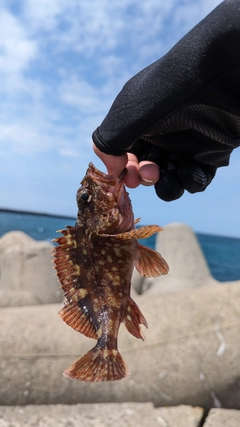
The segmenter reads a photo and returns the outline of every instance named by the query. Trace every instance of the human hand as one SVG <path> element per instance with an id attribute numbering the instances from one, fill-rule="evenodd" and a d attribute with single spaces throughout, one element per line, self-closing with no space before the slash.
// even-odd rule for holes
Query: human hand
<path id="1" fill-rule="evenodd" d="M 102 152 L 98 149 L 93 142 L 93 149 L 96 155 L 102 160 L 105 165 L 107 169 L 109 174 L 118 177 L 126 167 L 127 171 L 125 178 L 125 184 L 130 188 L 136 188 L 141 184 L 147 186 L 153 185 L 159 180 L 160 176 L 160 168 L 156 163 L 148 161 L 143 161 L 139 162 L 137 156 L 131 153 L 126 153 L 121 156 L 115 156 L 106 154 Z"/>
<path id="2" fill-rule="evenodd" d="M 174 200 L 182 196 L 185 189 L 191 193 L 203 191 L 211 183 L 218 167 L 227 166 L 232 151 L 240 145 L 240 109 L 239 98 L 235 95 L 240 93 L 240 61 L 238 53 L 240 48 L 240 23 L 238 2 L 224 2 L 194 28 L 164 56 L 141 71 L 127 82 L 116 98 L 102 123 L 93 134 L 93 140 L 98 148 L 98 155 L 105 163 L 109 173 L 118 176 L 125 166 L 127 168 L 126 183 L 129 187 L 135 188 L 141 183 L 154 184 L 157 196 L 166 201 Z"/>
<path id="3" fill-rule="evenodd" d="M 202 191 L 206 188 L 213 178 L 217 169 L 213 167 L 200 166 L 196 164 L 186 164 L 181 166 L 177 169 L 171 168 L 169 170 L 164 169 L 161 174 L 160 168 L 156 163 L 149 161 L 139 161 L 138 157 L 132 153 L 126 153 L 121 156 L 116 156 L 102 153 L 93 142 L 93 149 L 96 155 L 102 160 L 106 167 L 109 174 L 116 177 L 120 176 L 121 172 L 126 168 L 127 172 L 125 176 L 125 184 L 130 188 L 136 188 L 141 184 L 147 186 L 155 185 L 155 189 L 158 196 L 165 201 L 170 201 L 181 197 L 185 189 L 192 193 Z"/>

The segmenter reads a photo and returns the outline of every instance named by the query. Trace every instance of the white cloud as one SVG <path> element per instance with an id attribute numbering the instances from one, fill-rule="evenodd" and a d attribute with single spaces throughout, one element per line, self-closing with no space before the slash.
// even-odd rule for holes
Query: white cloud
<path id="1" fill-rule="evenodd" d="M 68 9 L 68 5 L 71 4 L 72 0 L 67 1 L 63 0 L 39 0 L 35 1 L 31 0 L 23 0 L 22 5 L 22 14 L 25 20 L 29 27 L 30 32 L 35 33 L 38 31 L 54 31 L 57 29 L 58 21 L 59 16 L 64 15 Z"/>
<path id="2" fill-rule="evenodd" d="M 75 151 L 79 143 L 90 147 L 91 133 L 104 117 L 117 93 L 128 78 L 144 66 L 164 53 L 179 28 L 196 20 L 206 8 L 216 4 L 216 0 L 199 2 L 172 0 L 145 0 L 140 2 L 136 0 L 104 0 L 100 2 L 96 0 L 50 0 L 24 0 L 14 14 L 13 1 L 2 3 L 0 18 L 0 73 L 2 82 L 0 92 L 5 95 L 1 105 L 0 144 L 7 144 L 16 152 L 30 153 L 60 149 L 61 154 L 67 156 Z M 177 31 L 169 30 L 166 39 L 166 23 L 173 20 Z"/>
<path id="3" fill-rule="evenodd" d="M 43 129 L 36 124 L 26 122 L 25 120 L 22 120 L 18 122 L 17 121 L 10 123 L 0 125 L 0 145 L 4 145 L 8 144 L 8 150 L 11 150 L 13 154 L 20 154 L 29 156 L 33 153 L 46 151 L 50 148 L 56 147 L 59 143 L 55 137 L 51 137 L 49 134 L 45 134 Z"/>
<path id="4" fill-rule="evenodd" d="M 46 0 L 38 0 L 36 3 L 31 0 L 24 0 L 23 5 L 22 17 L 30 33 L 39 37 L 42 43 L 47 42 L 54 43 L 55 49 L 68 51 L 74 51 L 83 54 L 88 58 L 94 55 L 100 56 L 107 53 L 113 53 L 114 49 L 119 48 L 130 50 L 141 47 L 143 43 L 149 43 L 149 49 L 151 47 L 153 40 L 162 28 L 163 22 L 175 7 L 176 0 L 162 0 L 158 2 L 151 0 L 139 2 L 138 0 L 116 0 L 112 2 L 109 0 L 93 0 L 90 2 L 87 0 L 69 0 L 68 2 L 61 0 L 53 0 L 49 2 Z"/>
<path id="5" fill-rule="evenodd" d="M 185 33 L 189 31 L 193 26 L 197 24 L 208 14 L 223 1 L 219 0 L 203 0 L 196 2 L 194 2 L 187 0 L 182 1 L 174 11 L 173 9 L 172 22 L 176 29 L 176 35 L 178 35 L 179 31 Z"/>
<path id="6" fill-rule="evenodd" d="M 43 85 L 24 75 L 30 70 L 31 66 L 38 56 L 38 43 L 30 37 L 20 18 L 14 15 L 6 9 L 0 9 L 0 77 L 1 81 L 0 90 L 0 95 L 3 95 L 0 106 L 2 118 L 8 116 L 12 118 L 11 114 L 16 110 L 16 106 L 18 102 L 22 102 L 21 95 L 35 97 L 36 100 L 42 95 Z"/>
<path id="7" fill-rule="evenodd" d="M 79 157 L 80 152 L 71 148 L 60 148 L 58 151 L 59 154 L 64 157 Z"/>
<path id="8" fill-rule="evenodd" d="M 92 109 L 97 108 L 97 104 L 99 104 L 99 102 L 96 103 L 97 98 L 99 95 L 96 91 L 96 89 L 85 80 L 83 78 L 82 80 L 76 76 L 72 75 L 68 81 L 65 81 L 59 88 L 59 97 L 66 103 L 70 105 L 78 108 L 82 113 L 87 114 L 92 113 Z"/>
<path id="9" fill-rule="evenodd" d="M 37 48 L 36 43 L 28 38 L 27 33 L 18 20 L 11 14 L 7 10 L 2 10 L 0 14 L 0 72 L 4 74 L 11 74 L 21 72 L 24 70 L 26 70 L 30 63 L 36 56 L 37 52 Z"/>
<path id="10" fill-rule="evenodd" d="M 31 180 L 31 176 L 36 173 L 39 193 L 30 189 L 24 203 L 30 208 L 49 211 L 51 202 L 55 211 L 61 211 L 61 201 L 57 196 L 60 187 L 62 197 L 66 206 L 70 206 L 72 199 L 69 192 L 80 180 L 85 172 L 87 164 L 93 157 L 97 167 L 103 168 L 101 162 L 94 158 L 91 145 L 91 133 L 100 124 L 116 96 L 128 78 L 162 55 L 181 37 L 220 2 L 216 0 L 141 0 L 23 0 L 19 2 L 12 0 L 0 1 L 0 76 L 1 80 L 0 93 L 1 97 L 0 112 L 0 153 L 4 171 L 0 168 L 0 178 L 12 183 L 6 191 L 6 206 L 11 193 L 15 191 L 14 182 L 18 182 L 18 165 L 21 158 L 23 171 L 19 187 L 19 201 L 21 188 L 26 188 Z M 50 181 L 52 186 L 50 197 L 46 190 L 46 185 Z M 41 200 L 37 200 L 36 194 L 41 194 Z"/>

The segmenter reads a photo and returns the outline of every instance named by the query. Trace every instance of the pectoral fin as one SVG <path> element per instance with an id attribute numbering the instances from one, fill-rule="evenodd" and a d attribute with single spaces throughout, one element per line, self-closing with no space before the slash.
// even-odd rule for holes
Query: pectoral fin
<path id="1" fill-rule="evenodd" d="M 116 234 L 100 234 L 100 237 L 113 237 L 119 239 L 125 240 L 136 239 L 140 239 L 147 238 L 158 232 L 164 230 L 160 227 L 156 225 L 151 225 L 149 226 L 144 226 L 137 229 L 133 229 L 133 230 L 127 232 Z"/>
<path id="2" fill-rule="evenodd" d="M 149 277 L 156 277 L 158 276 L 167 274 L 169 270 L 168 264 L 167 263 L 161 255 L 157 252 L 140 244 L 138 244 L 138 252 L 137 259 L 135 262 L 135 266 L 138 271 L 142 276 Z"/>

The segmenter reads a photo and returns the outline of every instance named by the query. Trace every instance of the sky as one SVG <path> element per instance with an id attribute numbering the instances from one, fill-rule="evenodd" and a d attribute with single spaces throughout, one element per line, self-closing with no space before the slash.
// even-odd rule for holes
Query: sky
<path id="1" fill-rule="evenodd" d="M 186 33 L 221 2 L 216 0 L 95 0 L 0 0 L 0 204 L 0 208 L 6 208 L 75 216 L 77 211 L 75 196 L 81 180 L 85 174 L 89 161 L 105 172 L 105 167 L 92 151 L 91 134 L 104 118 L 116 96 L 126 81 L 143 68 L 162 56 Z M 220 169 L 212 183 L 205 192 L 193 195 L 187 193 L 179 200 L 167 203 L 157 198 L 153 188 L 141 186 L 134 190 L 129 190 L 135 215 L 142 218 L 142 224 L 168 224 L 172 222 L 182 222 L 189 225 L 194 231 L 240 237 L 240 204 L 239 189 L 240 179 L 240 150 L 235 150 L 231 157 L 230 167 Z"/>

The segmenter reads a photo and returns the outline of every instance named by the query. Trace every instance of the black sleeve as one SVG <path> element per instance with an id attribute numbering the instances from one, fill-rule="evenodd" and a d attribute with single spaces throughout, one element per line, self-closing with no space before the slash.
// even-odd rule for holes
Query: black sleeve
<path id="1" fill-rule="evenodd" d="M 228 164 L 229 156 L 232 149 L 240 145 L 240 0 L 227 0 L 222 3 L 184 37 L 164 56 L 140 72 L 127 82 L 115 100 L 106 117 L 93 134 L 93 140 L 99 149 L 108 154 L 120 155 L 139 145 L 140 153 L 142 142 L 146 145 L 146 141 L 155 147 L 155 158 L 157 147 L 161 152 L 161 159 L 159 163 L 175 159 L 177 163 L 181 163 L 180 159 L 218 167 Z"/>

